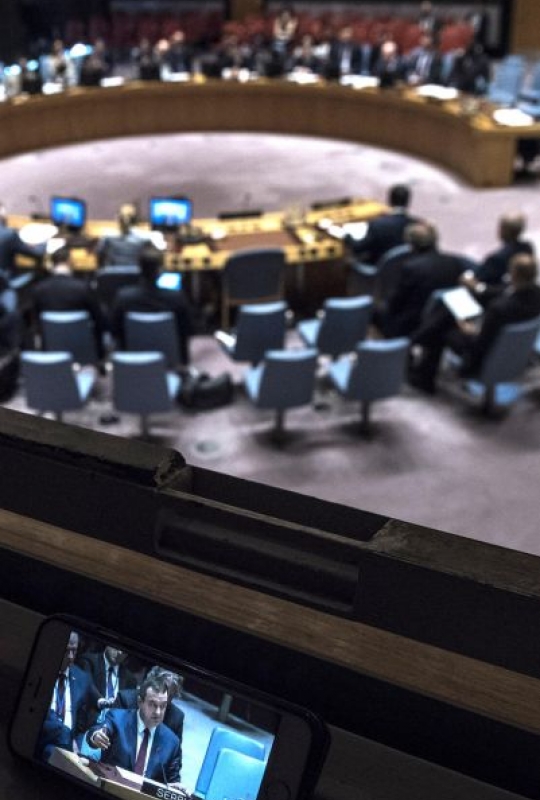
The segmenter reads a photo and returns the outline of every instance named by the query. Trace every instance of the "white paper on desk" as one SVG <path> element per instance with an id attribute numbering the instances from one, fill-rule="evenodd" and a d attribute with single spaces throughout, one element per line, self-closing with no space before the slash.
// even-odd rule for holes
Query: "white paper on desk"
<path id="1" fill-rule="evenodd" d="M 459 94 L 457 89 L 450 87 L 446 87 L 435 84 L 424 84 L 416 89 L 416 93 L 420 96 L 436 99 L 442 101 L 449 101 L 457 98 Z"/>
<path id="2" fill-rule="evenodd" d="M 493 117 L 494 121 L 501 125 L 509 127 L 524 127 L 534 124 L 534 120 L 531 116 L 516 108 L 501 108 L 493 111 Z"/>
<path id="3" fill-rule="evenodd" d="M 326 228 L 327 233 L 335 238 L 341 240 L 346 236 L 350 236 L 353 240 L 358 241 L 364 239 L 367 233 L 368 223 L 364 221 L 359 221 L 357 222 L 349 222 L 341 225 L 333 224 L 327 227 Z"/>
<path id="4" fill-rule="evenodd" d="M 472 319 L 479 316 L 483 313 L 483 309 L 468 290 L 466 287 L 459 287 L 447 291 L 442 294 L 442 300 L 455 319 L 460 321 Z"/>
<path id="5" fill-rule="evenodd" d="M 341 77 L 339 82 L 343 86 L 348 86 L 357 89 L 375 88 L 379 86 L 380 82 L 379 78 L 373 76 L 353 75 L 345 75 Z"/>
<path id="6" fill-rule="evenodd" d="M 55 225 L 48 223 L 32 222 L 24 225 L 19 231 L 19 238 L 26 244 L 34 246 L 44 244 L 54 237 L 58 233 L 58 229 Z"/>

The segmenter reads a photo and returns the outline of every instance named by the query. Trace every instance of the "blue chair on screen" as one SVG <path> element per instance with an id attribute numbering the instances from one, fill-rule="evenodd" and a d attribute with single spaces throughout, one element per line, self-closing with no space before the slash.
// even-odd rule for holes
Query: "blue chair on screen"
<path id="1" fill-rule="evenodd" d="M 197 797 L 206 798 L 210 783 L 217 764 L 219 754 L 225 749 L 239 753 L 263 764 L 264 768 L 266 754 L 264 745 L 257 741 L 233 730 L 216 726 L 212 733 L 197 780 L 194 793 Z M 229 794 L 225 793 L 220 796 L 220 800 L 224 797 L 236 797 L 236 794 Z"/>
<path id="2" fill-rule="evenodd" d="M 340 355 L 354 350 L 358 342 L 363 340 L 366 336 L 373 308 L 372 298 L 368 296 L 360 296 L 349 298 L 330 298 L 325 301 L 321 318 L 306 320 L 299 323 L 297 329 L 299 335 L 308 347 L 317 348 L 319 353 L 336 358 Z"/>
<path id="3" fill-rule="evenodd" d="M 487 98 L 491 102 L 507 106 L 511 106 L 515 104 L 518 98 L 523 83 L 525 72 L 525 62 L 518 57 L 516 60 L 507 60 L 502 62 L 496 67 L 494 76 L 488 87 Z"/>
<path id="4" fill-rule="evenodd" d="M 162 312 L 128 312 L 125 317 L 124 323 L 126 350 L 131 351 L 156 351 L 164 354 L 168 368 L 172 369 L 178 366 L 180 359 L 176 321 L 173 313 L 169 311 Z"/>
<path id="5" fill-rule="evenodd" d="M 279 436 L 283 432 L 285 414 L 288 409 L 310 404 L 313 396 L 317 363 L 317 350 L 312 349 L 267 351 L 263 361 L 256 367 L 247 370 L 244 376 L 245 387 L 249 398 L 258 408 L 275 410 L 276 414 L 274 433 Z"/>
<path id="6" fill-rule="evenodd" d="M 108 310 L 112 305 L 119 289 L 127 286 L 138 285 L 140 278 L 140 268 L 136 265 L 130 265 L 128 266 L 105 266 L 98 269 L 95 274 L 95 286 L 97 295 L 101 304 Z"/>
<path id="7" fill-rule="evenodd" d="M 151 414 L 168 412 L 174 409 L 175 400 L 181 387 L 181 380 L 178 375 L 166 371 L 166 364 L 164 354 L 157 352 L 123 352 L 112 354 L 113 373 L 113 405 L 117 411 L 139 415 L 141 419 L 141 434 L 147 437 L 149 430 L 149 418 Z"/>
<path id="8" fill-rule="evenodd" d="M 56 418 L 61 421 L 64 412 L 81 409 L 87 401 L 95 383 L 95 373 L 91 370 L 75 370 L 71 353 L 65 352 L 47 352 L 25 351 L 21 355 L 21 371 L 28 406 L 40 412 L 53 412 Z"/>
<path id="9" fill-rule="evenodd" d="M 286 313 L 287 307 L 285 302 L 280 302 L 241 306 L 239 310 L 236 327 L 232 334 L 221 331 L 215 332 L 215 337 L 223 350 L 232 360 L 238 362 L 245 361 L 255 365 L 261 361 L 267 351 L 283 348 L 285 339 L 286 327 Z"/>
<path id="10" fill-rule="evenodd" d="M 391 340 L 369 341 L 358 344 L 355 360 L 343 359 L 330 365 L 329 377 L 338 392 L 347 399 L 361 401 L 362 430 L 369 430 L 371 404 L 376 400 L 387 398 L 398 394 L 404 381 L 407 358 L 410 341 L 405 337 Z"/>
<path id="11" fill-rule="evenodd" d="M 266 763 L 257 759 L 234 750 L 222 749 L 219 753 L 215 767 L 210 780 L 205 800 L 224 800 L 224 798 L 233 798 L 237 800 L 256 800 L 261 785 Z"/>
<path id="12" fill-rule="evenodd" d="M 49 351 L 67 351 L 71 353 L 75 362 L 79 364 L 95 364 L 99 361 L 94 330 L 88 311 L 80 311 L 73 311 L 43 312 L 40 316 L 40 321 L 43 338 L 43 349 Z"/>
<path id="13" fill-rule="evenodd" d="M 529 321 L 504 326 L 482 364 L 478 378 L 467 382 L 466 386 L 469 396 L 481 400 L 484 412 L 490 415 L 496 408 L 512 405 L 522 394 L 522 390 L 517 381 L 523 376 L 533 355 L 540 328 L 540 317 Z"/>

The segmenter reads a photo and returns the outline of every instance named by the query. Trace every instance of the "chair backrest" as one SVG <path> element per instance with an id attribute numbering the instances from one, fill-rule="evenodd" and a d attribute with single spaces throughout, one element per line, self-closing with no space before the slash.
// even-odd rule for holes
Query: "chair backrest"
<path id="1" fill-rule="evenodd" d="M 195 790 L 195 794 L 200 797 L 205 797 L 221 751 L 225 748 L 243 754 L 261 762 L 265 760 L 265 748 L 263 744 L 240 733 L 226 728 L 216 727 L 212 732 L 197 780 Z M 220 800 L 226 796 L 232 797 L 234 795 L 221 795 Z"/>
<path id="2" fill-rule="evenodd" d="M 313 395 L 317 362 L 317 350 L 310 348 L 308 349 L 268 351 L 265 356 L 257 406 L 264 408 L 283 410 L 303 405 L 310 403 Z"/>
<path id="3" fill-rule="evenodd" d="M 73 369 L 73 358 L 70 352 L 47 352 L 25 351 L 21 355 L 21 373 L 23 378 L 28 406 L 37 410 L 59 413 L 81 408 L 84 402 L 78 388 Z"/>
<path id="4" fill-rule="evenodd" d="M 360 344 L 357 349 L 357 361 L 351 372 L 347 393 L 347 397 L 368 402 L 398 394 L 404 381 L 407 356 L 410 340 L 404 337 L 396 339 L 368 341 Z"/>
<path id="5" fill-rule="evenodd" d="M 168 367 L 175 368 L 179 362 L 179 349 L 176 322 L 173 312 L 127 312 L 124 322 L 126 349 L 130 351 L 156 351 L 164 353 Z"/>
<path id="6" fill-rule="evenodd" d="M 284 267 L 285 263 L 284 252 L 278 248 L 262 248 L 237 251 L 229 258 L 224 268 L 223 277 L 223 286 L 228 295 L 229 299 L 240 302 L 273 297 L 279 295 L 282 291 Z"/>
<path id="7" fill-rule="evenodd" d="M 114 301 L 117 291 L 123 287 L 138 284 L 140 276 L 140 270 L 138 266 L 133 265 L 131 266 L 108 266 L 98 269 L 95 274 L 96 292 L 101 303 L 107 307 L 111 306 Z"/>
<path id="8" fill-rule="evenodd" d="M 336 356 L 354 350 L 357 344 L 365 338 L 373 309 L 373 301 L 371 297 L 365 296 L 348 298 L 328 298 L 324 304 L 324 314 L 317 341 L 317 347 L 320 353 Z"/>
<path id="9" fill-rule="evenodd" d="M 530 357 L 533 351 L 540 326 L 540 317 L 525 322 L 505 325 L 484 359 L 480 372 L 479 378 L 481 382 L 488 386 L 493 386 L 499 383 L 510 382 L 520 377 L 528 365 Z"/>
<path id="10" fill-rule="evenodd" d="M 254 305 L 244 305 L 240 306 L 236 329 L 236 343 L 234 356 L 236 360 L 257 363 L 262 359 L 267 351 L 282 348 L 284 344 L 286 329 L 286 303 L 282 301 L 272 303 L 265 303 Z"/>
<path id="11" fill-rule="evenodd" d="M 525 71 L 525 63 L 519 60 L 502 62 L 496 69 L 494 76 L 488 88 L 488 98 L 494 101 L 509 104 L 515 102 L 524 79 Z"/>
<path id="12" fill-rule="evenodd" d="M 75 362 L 82 364 L 95 364 L 98 360 L 95 336 L 89 313 L 83 310 L 75 311 L 41 312 L 40 321 L 43 338 L 43 348 L 48 351 L 67 351 L 71 353 Z"/>
<path id="13" fill-rule="evenodd" d="M 165 357 L 161 352 L 123 352 L 113 354 L 112 358 L 113 370 L 113 402 L 116 409 L 124 412 L 144 415 L 172 410 L 172 401 L 168 390 Z"/>
<path id="14" fill-rule="evenodd" d="M 412 250 L 410 244 L 402 244 L 392 248 L 382 256 L 377 265 L 378 269 L 375 294 L 379 301 L 388 299 L 397 284 L 399 277 L 399 268 L 402 261 Z"/>
<path id="15" fill-rule="evenodd" d="M 224 800 L 224 798 L 242 798 L 246 800 L 256 800 L 261 785 L 266 763 L 248 755 L 229 749 L 222 749 L 219 753 L 217 761 L 206 795 L 206 800 Z"/>

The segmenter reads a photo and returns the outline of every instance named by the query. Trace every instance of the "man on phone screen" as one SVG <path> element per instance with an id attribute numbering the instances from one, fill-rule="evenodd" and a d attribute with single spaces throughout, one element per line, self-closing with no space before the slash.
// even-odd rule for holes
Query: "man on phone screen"
<path id="1" fill-rule="evenodd" d="M 89 717 L 97 705 L 99 694 L 90 677 L 87 673 L 75 664 L 79 643 L 79 635 L 72 630 L 62 661 L 51 700 L 50 710 L 67 729 L 71 732 L 72 748 L 78 751 L 82 735 L 89 725 Z"/>
<path id="2" fill-rule="evenodd" d="M 168 689 L 166 680 L 162 677 L 146 678 L 139 688 L 138 710 L 111 709 L 106 712 L 104 723 L 93 727 L 87 732 L 87 740 L 89 745 L 102 751 L 101 762 L 118 766 L 161 783 L 170 784 L 178 784 L 180 777 L 180 740 L 163 722 L 168 702 Z"/>

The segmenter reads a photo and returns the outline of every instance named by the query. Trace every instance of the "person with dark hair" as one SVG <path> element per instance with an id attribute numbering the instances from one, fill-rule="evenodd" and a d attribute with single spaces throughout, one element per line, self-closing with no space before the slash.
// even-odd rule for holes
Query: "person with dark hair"
<path id="1" fill-rule="evenodd" d="M 118 213 L 119 234 L 115 235 L 107 235 L 100 239 L 97 245 L 96 251 L 100 265 L 105 266 L 132 266 L 138 263 L 140 253 L 145 245 L 145 239 L 132 230 L 137 221 L 136 207 L 130 202 L 122 205 Z"/>
<path id="2" fill-rule="evenodd" d="M 373 66 L 373 75 L 379 79 L 379 84 L 381 89 L 388 89 L 393 87 L 401 81 L 404 81 L 406 74 L 406 65 L 404 60 L 400 53 L 396 42 L 392 39 L 388 39 L 381 43 L 376 60 Z"/>
<path id="3" fill-rule="evenodd" d="M 476 295 L 477 299 L 482 302 L 486 310 L 481 322 L 456 320 L 442 301 L 438 302 L 411 340 L 421 349 L 421 355 L 412 364 L 409 376 L 409 383 L 429 393 L 434 393 L 436 389 L 436 378 L 443 349 L 448 346 L 464 359 L 460 374 L 464 377 L 473 377 L 478 374 L 485 358 L 503 327 L 508 324 L 531 320 L 540 315 L 540 288 L 537 284 L 537 265 L 533 256 L 526 253 L 514 255 L 510 264 L 510 286 L 503 290 L 493 290 Z M 468 285 L 474 292 L 474 286 L 466 279 Z"/>
<path id="4" fill-rule="evenodd" d="M 147 679 L 156 678 L 163 678 L 167 684 L 168 696 L 168 702 L 164 717 L 163 722 L 180 739 L 180 770 L 182 763 L 182 745 L 184 718 L 184 713 L 174 702 L 180 693 L 181 679 L 177 674 L 154 665 L 147 675 Z M 126 688 L 118 691 L 114 704 L 114 708 L 121 708 L 126 709 L 137 708 L 138 689 Z"/>
<path id="5" fill-rule="evenodd" d="M 415 223 L 407 228 L 406 239 L 411 246 L 411 252 L 404 257 L 400 265 L 395 287 L 389 298 L 387 309 L 377 322 L 384 336 L 388 338 L 411 335 L 419 327 L 426 304 L 435 290 L 456 286 L 465 268 L 464 263 L 457 256 L 441 252 L 438 248 L 438 234 L 434 226 L 427 223 Z"/>
<path id="6" fill-rule="evenodd" d="M 139 688 L 137 704 L 137 710 L 111 709 L 106 712 L 104 722 L 89 729 L 86 735 L 87 742 L 91 747 L 101 749 L 101 762 L 126 769 L 160 783 L 178 785 L 180 778 L 180 761 L 181 755 L 179 739 L 163 722 L 168 703 L 168 693 L 167 682 L 163 676 L 148 677 Z"/>
<path id="7" fill-rule="evenodd" d="M 533 247 L 530 242 L 521 238 L 526 226 L 526 218 L 521 214 L 504 214 L 499 221 L 499 237 L 502 245 L 492 253 L 488 254 L 475 272 L 476 279 L 489 285 L 495 285 L 503 283 L 507 277 L 510 261 L 518 253 L 533 254 Z"/>
<path id="8" fill-rule="evenodd" d="M 141 250 L 139 260 L 139 265 L 141 272 L 139 283 L 134 286 L 127 286 L 120 289 L 116 295 L 111 314 L 111 328 L 113 335 L 123 348 L 125 345 L 124 321 L 127 312 L 156 312 L 171 311 L 175 317 L 181 364 L 189 365 L 189 338 L 193 332 L 192 311 L 183 290 L 175 290 L 161 289 L 156 285 L 163 263 L 163 257 L 161 252 L 151 245 L 146 244 Z"/>
<path id="9" fill-rule="evenodd" d="M 87 311 L 93 326 L 98 356 L 101 360 L 104 355 L 103 334 L 106 328 L 105 320 L 96 295 L 88 283 L 83 279 L 76 277 L 73 273 L 70 261 L 70 251 L 66 248 L 61 248 L 52 255 L 52 269 L 50 274 L 32 288 L 31 298 L 35 324 L 39 328 L 40 314 L 47 311 Z"/>
<path id="10" fill-rule="evenodd" d="M 392 248 L 404 243 L 404 234 L 407 227 L 418 220 L 408 214 L 408 207 L 410 203 L 411 195 L 409 187 L 403 184 L 397 184 L 389 188 L 388 195 L 388 203 L 390 207 L 390 211 L 372 220 L 369 224 L 366 236 L 362 239 L 351 244 L 354 253 L 369 263 L 376 264 L 383 255 Z"/>

